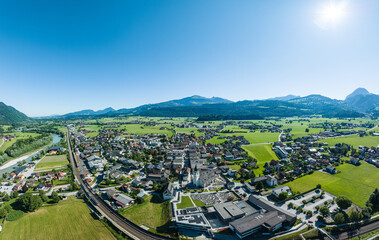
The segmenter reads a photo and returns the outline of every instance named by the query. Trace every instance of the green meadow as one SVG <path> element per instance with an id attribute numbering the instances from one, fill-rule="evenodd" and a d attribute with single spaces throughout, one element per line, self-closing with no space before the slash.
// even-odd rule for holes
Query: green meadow
<path id="1" fill-rule="evenodd" d="M 379 144 L 379 136 L 367 136 L 361 137 L 357 135 L 351 135 L 353 136 L 342 137 L 330 138 L 321 140 L 322 142 L 326 142 L 331 146 L 335 145 L 337 143 L 344 143 L 352 145 L 356 148 L 357 148 L 361 145 L 363 146 L 370 147 L 372 146 L 377 147 Z"/>
<path id="2" fill-rule="evenodd" d="M 19 240 L 30 239 L 28 240 L 51 239 L 67 240 L 76 239 L 102 239 L 107 240 L 116 239 L 103 223 L 93 218 L 87 205 L 81 200 L 70 197 L 66 200 L 62 200 L 57 204 L 45 206 L 34 212 L 28 213 L 21 218 L 15 221 L 5 221 L 2 232 L 0 234 L 0 239 L 8 240 L 7 239 Z"/>
<path id="3" fill-rule="evenodd" d="M 260 168 L 253 170 L 256 175 L 256 176 L 263 175 L 264 165 L 266 162 L 270 162 L 272 160 L 278 160 L 278 158 L 275 153 L 272 149 L 271 150 L 272 146 L 271 144 L 264 144 L 260 145 L 249 145 L 243 146 L 243 150 L 244 148 L 248 153 L 252 157 L 257 159 L 257 166 Z"/>
<path id="4" fill-rule="evenodd" d="M 313 174 L 304 176 L 286 184 L 295 191 L 304 192 L 316 187 L 317 184 L 321 184 L 322 188 L 323 189 L 337 196 L 345 196 L 351 199 L 356 204 L 361 207 L 364 206 L 369 197 L 374 190 L 379 187 L 379 169 L 367 163 L 363 162 L 360 166 L 356 166 L 346 163 L 339 166 L 336 169 L 342 172 L 332 175 L 316 171 Z"/>

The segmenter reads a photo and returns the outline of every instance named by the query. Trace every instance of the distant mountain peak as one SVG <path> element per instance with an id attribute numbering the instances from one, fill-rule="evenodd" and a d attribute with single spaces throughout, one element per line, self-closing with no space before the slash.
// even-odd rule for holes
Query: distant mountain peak
<path id="1" fill-rule="evenodd" d="M 290 94 L 285 96 L 279 97 L 269 98 L 265 100 L 271 100 L 284 101 L 288 101 L 296 98 L 300 98 L 300 96 L 297 96 L 295 95 Z"/>
<path id="2" fill-rule="evenodd" d="M 358 88 L 355 90 L 344 99 L 346 100 L 352 97 L 359 95 L 363 95 L 363 96 L 371 94 L 367 89 L 363 88 Z"/>

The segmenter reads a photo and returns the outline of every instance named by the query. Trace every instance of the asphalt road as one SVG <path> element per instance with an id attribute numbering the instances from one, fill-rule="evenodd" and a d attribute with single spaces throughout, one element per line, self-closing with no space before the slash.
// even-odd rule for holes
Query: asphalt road
<path id="1" fill-rule="evenodd" d="M 116 227 L 130 237 L 137 240 L 165 240 L 170 238 L 165 237 L 152 233 L 141 228 L 123 217 L 116 212 L 112 209 L 101 199 L 97 195 L 92 192 L 92 189 L 87 186 L 81 178 L 80 173 L 74 160 L 78 160 L 77 159 L 76 155 L 72 152 L 70 142 L 69 133 L 67 129 L 67 143 L 70 157 L 70 161 L 73 168 L 73 172 L 75 177 L 78 182 L 91 197 L 96 200 L 98 204 L 94 207 Z"/>

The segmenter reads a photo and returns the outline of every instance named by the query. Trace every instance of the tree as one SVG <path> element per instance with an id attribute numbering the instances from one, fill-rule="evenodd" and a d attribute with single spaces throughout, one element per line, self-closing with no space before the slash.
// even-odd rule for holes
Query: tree
<path id="1" fill-rule="evenodd" d="M 13 199 L 18 197 L 19 195 L 19 193 L 15 191 L 13 191 L 12 193 L 11 191 L 11 196 Z"/>
<path id="2" fill-rule="evenodd" d="M 0 210 L 0 218 L 5 218 L 6 217 L 8 213 L 6 209 L 2 208 Z"/>
<path id="3" fill-rule="evenodd" d="M 330 213 L 328 208 L 325 206 L 321 207 L 319 210 L 320 214 L 324 217 L 329 215 L 329 213 Z"/>
<path id="4" fill-rule="evenodd" d="M 105 182 L 107 184 L 105 185 L 110 185 L 111 183 L 111 181 L 108 177 Z"/>
<path id="5" fill-rule="evenodd" d="M 138 204 L 141 204 L 145 201 L 144 198 L 140 197 L 137 196 L 136 201 Z"/>
<path id="6" fill-rule="evenodd" d="M 372 211 L 370 207 L 365 206 L 365 207 L 362 208 L 362 213 L 363 217 L 367 218 L 371 217 L 371 211 Z"/>
<path id="7" fill-rule="evenodd" d="M 345 217 L 343 213 L 337 213 L 334 218 L 334 221 L 336 225 L 341 224 L 345 222 Z"/>
<path id="8" fill-rule="evenodd" d="M 321 189 L 321 184 L 317 184 L 316 188 L 319 189 Z"/>
<path id="9" fill-rule="evenodd" d="M 288 207 L 292 209 L 293 207 L 294 209 L 294 206 L 293 202 L 290 202 L 288 205 Z"/>
<path id="10" fill-rule="evenodd" d="M 58 203 L 60 200 L 60 198 L 57 192 L 55 191 L 53 191 L 51 196 L 52 200 L 54 203 Z"/>
<path id="11" fill-rule="evenodd" d="M 353 211 L 351 212 L 349 217 L 350 221 L 355 222 L 359 221 L 361 218 L 361 216 L 359 212 L 357 211 Z"/>
<path id="12" fill-rule="evenodd" d="M 30 193 L 26 193 L 17 199 L 17 202 L 22 209 L 26 212 L 31 212 L 36 210 L 42 206 L 42 199 L 37 195 L 33 195 Z"/>
<path id="13" fill-rule="evenodd" d="M 337 196 L 336 201 L 337 205 L 343 210 L 344 210 L 350 207 L 352 203 L 351 200 L 346 197 L 342 196 L 338 197 Z"/>
<path id="14" fill-rule="evenodd" d="M 39 192 L 39 196 L 40 196 L 43 202 L 47 202 L 48 201 L 48 197 L 46 195 L 45 191 L 41 190 Z"/>
<path id="15" fill-rule="evenodd" d="M 3 201 L 9 201 L 10 200 L 10 196 L 7 194 L 6 194 L 3 199 Z"/>
<path id="16" fill-rule="evenodd" d="M 308 210 L 306 214 L 307 216 L 312 217 L 313 214 L 311 210 Z"/>
<path id="17" fill-rule="evenodd" d="M 4 208 L 7 212 L 8 213 L 9 213 L 14 209 L 8 204 L 4 206 Z"/>
<path id="18" fill-rule="evenodd" d="M 302 212 L 303 210 L 304 209 L 300 206 L 299 206 L 295 209 L 299 212 Z"/>
<path id="19" fill-rule="evenodd" d="M 281 192 L 278 197 L 280 201 L 283 201 L 287 199 L 288 195 L 288 193 L 286 192 Z"/>
<path id="20" fill-rule="evenodd" d="M 261 181 L 256 184 L 256 189 L 259 191 L 261 191 L 264 187 L 263 183 Z"/>

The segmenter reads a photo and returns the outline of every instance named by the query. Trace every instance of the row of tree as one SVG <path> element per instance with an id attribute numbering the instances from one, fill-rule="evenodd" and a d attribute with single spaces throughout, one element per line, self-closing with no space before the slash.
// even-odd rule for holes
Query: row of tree
<path id="1" fill-rule="evenodd" d="M 23 154 L 42 147 L 48 144 L 52 141 L 52 136 L 49 134 L 43 134 L 43 135 L 32 138 L 34 137 L 32 137 L 24 139 L 20 139 L 18 140 L 8 148 L 7 148 L 5 152 L 8 156 L 13 157 L 17 157 Z"/>

